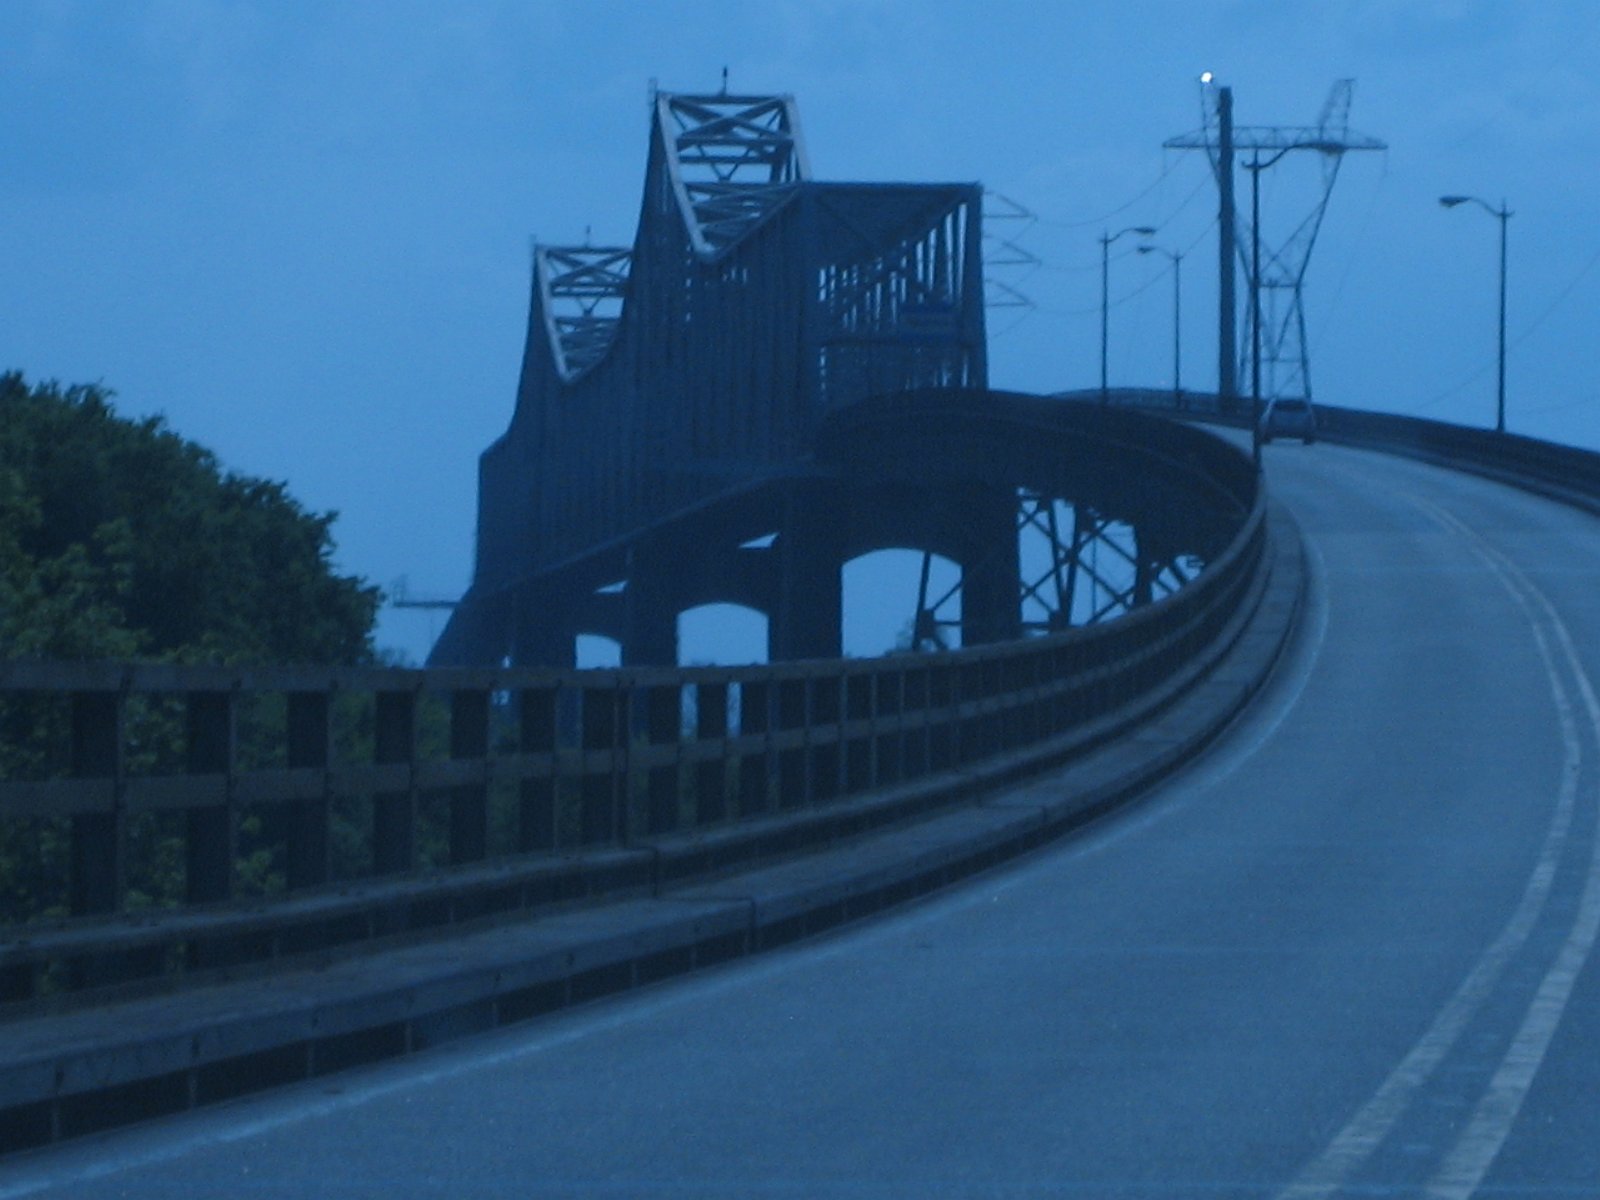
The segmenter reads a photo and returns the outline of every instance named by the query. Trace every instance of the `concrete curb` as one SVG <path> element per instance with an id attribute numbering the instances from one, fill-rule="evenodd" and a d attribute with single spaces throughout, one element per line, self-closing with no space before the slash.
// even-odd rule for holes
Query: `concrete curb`
<path id="1" fill-rule="evenodd" d="M 1083 755 L 1081 736 L 1049 742 L 968 769 L 936 789 L 948 804 L 952 781 L 968 803 L 830 845 L 827 850 L 662 889 L 656 894 L 448 935 L 301 969 L 0 1025 L 0 1152 L 18 1150 L 224 1099 L 426 1047 L 788 941 L 928 892 L 1044 843 L 1141 793 L 1211 743 L 1264 684 L 1293 630 L 1305 588 L 1304 550 L 1291 517 L 1274 505 L 1269 518 L 1270 572 L 1221 638 L 1209 662 L 1175 685 L 1139 726 Z M 937 800 L 904 808 L 924 815 Z"/>

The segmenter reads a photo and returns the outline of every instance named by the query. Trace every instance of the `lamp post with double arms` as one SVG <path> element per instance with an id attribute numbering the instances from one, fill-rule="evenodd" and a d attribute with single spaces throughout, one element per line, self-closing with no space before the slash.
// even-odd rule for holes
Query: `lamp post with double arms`
<path id="1" fill-rule="evenodd" d="M 1498 348 L 1498 370 L 1496 432 L 1505 433 L 1506 308 L 1507 228 L 1511 212 L 1503 199 L 1498 209 L 1478 197 L 1461 195 L 1448 195 L 1440 197 L 1440 204 L 1448 209 L 1469 202 L 1478 205 L 1500 221 Z"/>
<path id="2" fill-rule="evenodd" d="M 1130 233 L 1152 237 L 1156 232 L 1154 227 L 1126 227 L 1114 234 L 1104 233 L 1099 238 L 1102 250 L 1101 293 L 1100 383 L 1101 404 L 1108 403 L 1108 328 L 1109 306 L 1109 246 L 1118 239 Z"/>
<path id="3" fill-rule="evenodd" d="M 1174 338 L 1174 400 L 1176 407 L 1183 408 L 1183 395 L 1181 385 L 1181 265 L 1184 253 L 1153 245 L 1141 245 L 1138 249 L 1139 254 L 1160 253 L 1173 264 L 1174 292 L 1174 316 L 1173 320 Z"/>

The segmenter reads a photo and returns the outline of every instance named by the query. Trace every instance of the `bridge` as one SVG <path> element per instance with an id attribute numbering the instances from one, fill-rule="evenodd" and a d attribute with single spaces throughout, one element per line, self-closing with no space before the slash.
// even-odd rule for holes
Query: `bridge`
<path id="1" fill-rule="evenodd" d="M 1600 1108 L 1593 1096 L 1600 919 L 1600 705 L 1593 686 L 1600 454 L 1378 412 L 1324 408 L 1318 447 L 1270 447 L 1258 472 L 1225 402 L 1151 392 L 1033 398 L 988 388 L 983 355 L 978 189 L 965 185 L 863 187 L 812 182 L 788 98 L 659 95 L 654 102 L 644 210 L 634 247 L 541 247 L 516 414 L 482 462 L 478 570 L 427 670 L 198 667 L 119 663 L 0 662 L 5 715 L 39 739 L 30 767 L 0 781 L 0 817 L 58 865 L 59 895 L 0 944 L 0 1197 L 231 1194 L 256 1186 L 294 1194 L 1336 1196 L 1586 1195 L 1600 1187 Z M 963 568 L 958 613 L 919 597 L 911 653 L 839 658 L 840 565 L 884 545 L 946 555 Z M 676 665 L 675 614 L 720 599 L 767 614 L 771 661 L 739 668 Z M 152 830 L 181 834 L 184 894 L 168 909 L 142 900 Z M 622 668 L 575 670 L 570 646 L 585 631 L 618 638 Z"/>

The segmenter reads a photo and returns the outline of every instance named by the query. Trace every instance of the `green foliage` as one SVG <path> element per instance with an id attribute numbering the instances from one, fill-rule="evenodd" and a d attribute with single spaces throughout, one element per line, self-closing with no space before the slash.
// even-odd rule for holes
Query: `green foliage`
<path id="1" fill-rule="evenodd" d="M 115 416 L 108 392 L 94 386 L 28 385 L 15 373 L 0 375 L 0 656 L 62 658 L 146 657 L 189 662 L 353 664 L 372 660 L 371 631 L 380 597 L 377 589 L 331 569 L 333 513 L 309 514 L 277 483 L 224 471 L 211 452 L 169 430 L 159 416 L 135 422 Z"/>
<path id="2" fill-rule="evenodd" d="M 93 386 L 28 385 L 19 373 L 0 374 L 0 659 L 137 659 L 189 663 L 362 664 L 374 661 L 371 634 L 381 594 L 359 578 L 337 574 L 331 565 L 333 514 L 308 513 L 277 483 L 225 471 L 210 451 L 173 433 L 159 417 L 134 422 L 115 415 L 109 391 Z M 68 847 L 65 821 L 0 820 L 0 922 L 62 913 Z M 69 713 L 62 697 L 0 696 L 0 777 L 41 778 L 63 773 Z M 175 904 L 183 894 L 184 852 L 181 814 L 147 814 L 129 823 L 129 908 Z M 181 770 L 182 713 L 176 702 L 133 697 L 125 710 L 126 769 L 133 774 Z M 238 884 L 242 894 L 262 894 L 282 887 L 281 850 L 271 817 L 252 812 L 241 821 Z M 240 764 L 252 766 L 281 753 L 283 715 L 246 706 L 239 716 Z"/>

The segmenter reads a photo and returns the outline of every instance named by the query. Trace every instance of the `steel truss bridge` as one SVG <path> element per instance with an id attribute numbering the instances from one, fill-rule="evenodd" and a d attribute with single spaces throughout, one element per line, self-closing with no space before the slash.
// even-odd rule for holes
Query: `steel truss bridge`
<path id="1" fill-rule="evenodd" d="M 1221 548 L 1221 524 L 1173 518 L 1174 506 L 1115 453 L 1087 445 L 1102 434 L 1081 419 L 1082 448 L 1044 462 L 1006 447 L 1004 434 L 986 434 L 987 458 L 951 435 L 981 409 L 1001 421 L 1010 401 L 978 399 L 986 386 L 981 191 L 976 184 L 833 184 L 812 179 L 792 97 L 658 94 L 653 100 L 643 205 L 634 246 L 537 246 L 528 336 L 511 426 L 481 459 L 476 576 L 429 660 L 432 665 L 572 665 L 576 634 L 603 634 L 621 643 L 624 664 L 676 664 L 676 615 L 708 602 L 739 603 L 766 615 L 773 661 L 840 654 L 840 565 L 873 550 L 906 546 L 960 565 L 960 597 L 930 594 L 927 572 L 909 621 L 916 647 L 980 643 L 1094 622 L 1173 591 Z M 879 404 L 870 447 L 855 415 L 865 402 L 915 394 L 924 400 Z M 1017 532 L 1036 549 L 1020 562 Z"/>
<path id="2" fill-rule="evenodd" d="M 892 1140 L 894 1181 L 975 1164 L 989 1182 L 1214 1178 L 1214 1191 L 1304 1197 L 1418 1179 L 1416 1194 L 1467 1196 L 1501 1151 L 1518 1181 L 1582 1159 L 1595 1109 L 1579 1106 L 1561 1155 L 1510 1135 L 1533 1077 L 1594 942 L 1599 730 L 1583 660 L 1600 641 L 1553 592 L 1588 549 L 1600 503 L 1600 454 L 1435 422 L 1323 407 L 1323 448 L 1272 452 L 1273 495 L 1245 449 L 1195 423 L 1236 421 L 1216 397 L 1116 389 L 1107 403 L 1007 394 L 986 387 L 976 186 L 814 183 L 789 97 L 655 96 L 643 212 L 633 247 L 540 247 L 516 414 L 482 461 L 477 573 L 425 671 L 0 661 L 0 719 L 30 757 L 0 783 L 0 828 L 37 855 L 46 890 L 0 941 L 0 1151 L 24 1150 L 410 1052 L 802 937 L 960 879 L 1150 794 L 1152 818 L 1115 825 L 1091 858 L 1048 858 L 908 941 L 889 923 L 865 952 L 841 941 L 738 1012 L 703 994 L 711 1025 L 604 1051 L 629 1085 L 591 1113 L 578 1060 L 530 1099 L 525 1076 L 480 1080 L 417 1139 L 415 1109 L 328 1137 L 408 1165 L 447 1142 L 454 1176 L 592 1181 L 596 1161 L 637 1192 L 666 1177 L 728 1182 L 666 1114 L 689 1097 L 700 1132 L 720 1078 L 813 1115 L 813 1135 L 850 1152 L 855 1127 Z M 892 545 L 948 556 L 963 569 L 958 618 L 924 590 L 913 617 L 917 653 L 840 658 L 840 566 L 857 554 Z M 676 666 L 676 614 L 718 600 L 767 614 L 772 661 L 739 669 Z M 186 1149 L 135 1152 L 113 1169 L 92 1141 L 44 1163 L 30 1190 L 83 1197 L 141 1175 L 169 1188 Z M 247 1112 L 227 1151 L 317 1189 L 339 1178 L 304 1126 L 290 1148 Z M 743 1103 L 720 1115 L 782 1172 L 826 1189 L 809 1142 L 762 1141 Z M 534 1105 L 565 1139 L 455 1126 L 448 1112 L 520 1112 Z M 913 956 L 888 997 L 873 982 L 872 962 L 941 948 L 963 946 L 942 975 Z M 621 669 L 575 670 L 572 639 L 590 631 L 622 642 Z M 176 846 L 184 891 L 151 908 L 152 848 Z M 741 1023 L 780 1009 L 797 1045 L 775 1060 Z M 317 1130 L 384 1103 L 384 1088 L 316 1105 Z M 1153 1078 L 1199 1140 L 1145 1125 Z M 1211 1089 L 1221 1077 L 1252 1116 L 1240 1133 Z M 989 1063 L 997 1086 L 944 1060 L 947 1044 Z M 955 1089 L 905 1082 L 904 1062 L 966 1081 Z M 539 1052 L 580 1058 L 604 1024 Z M 1516 704 L 1479 703 L 1482 677 L 1518 690 Z M 679 1050 L 719 1065 L 704 1078 L 671 1065 Z M 716 1056 L 732 1035 L 760 1078 Z M 203 1163 L 183 1170 L 201 1193 L 222 1186 Z M 905 1108 L 915 1147 L 878 1116 Z M 1530 551 L 1491 539 L 1531 525 Z M 850 955 L 847 987 L 821 971 Z M 808 1099 L 844 1046 L 848 1063 Z M 427 1077 L 452 1097 L 454 1067 Z"/>

